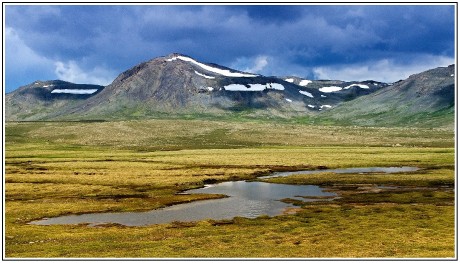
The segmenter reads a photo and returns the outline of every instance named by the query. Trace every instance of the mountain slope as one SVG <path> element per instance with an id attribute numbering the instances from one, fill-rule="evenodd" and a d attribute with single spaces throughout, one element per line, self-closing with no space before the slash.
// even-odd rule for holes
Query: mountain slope
<path id="1" fill-rule="evenodd" d="M 271 77 L 238 71 L 212 63 L 203 63 L 184 55 L 175 53 L 164 57 L 159 57 L 135 66 L 119 75 L 111 84 L 105 87 L 95 85 L 77 84 L 61 81 L 38 81 L 5 95 L 6 119 L 10 121 L 53 120 L 111 120 L 149 118 L 178 115 L 222 117 L 226 116 L 260 118 L 302 118 L 325 124 L 366 125 L 408 125 L 449 126 L 453 124 L 454 104 L 454 66 L 435 69 L 414 75 L 405 80 L 391 85 L 370 80 L 366 81 L 348 82 L 337 80 L 307 80 L 293 76 L 279 77 Z"/>
<path id="2" fill-rule="evenodd" d="M 178 54 L 172 54 L 165 57 L 160 57 L 140 64 L 122 73 L 108 86 L 96 96 L 89 98 L 83 102 L 66 108 L 62 112 L 62 116 L 71 118 L 122 119 L 154 116 L 160 113 L 187 114 L 200 114 L 219 115 L 237 113 L 252 116 L 270 116 L 287 117 L 299 115 L 313 115 L 327 107 L 331 107 L 339 102 L 343 101 L 346 96 L 356 97 L 367 93 L 355 92 L 363 89 L 352 85 L 343 94 L 322 92 L 316 85 L 308 86 L 295 84 L 276 77 L 269 77 L 242 72 L 231 69 L 214 64 L 206 64 L 184 55 Z"/>
<path id="3" fill-rule="evenodd" d="M 349 101 L 357 98 L 358 97 L 373 93 L 383 88 L 388 86 L 388 84 L 370 80 L 364 81 L 354 81 L 348 82 L 337 80 L 308 80 L 299 78 L 294 76 L 283 77 L 284 80 L 298 85 L 304 87 L 317 90 L 320 92 L 320 106 L 317 110 L 329 109 L 334 107 L 345 101 Z"/>
<path id="4" fill-rule="evenodd" d="M 69 105 L 78 103 L 91 97 L 96 95 L 104 89 L 103 86 L 87 84 L 75 84 L 59 80 L 54 80 L 50 81 L 36 81 L 28 85 L 19 88 L 11 93 L 5 95 L 5 103 L 6 119 L 10 121 L 14 121 L 18 120 L 22 121 L 42 119 L 48 119 L 61 114 L 63 108 Z"/>
<path id="5" fill-rule="evenodd" d="M 321 117 L 324 121 L 349 125 L 382 126 L 418 126 L 441 127 L 453 127 L 454 123 L 455 101 L 455 68 L 453 64 L 447 67 L 441 67 L 433 69 L 417 74 L 411 75 L 408 79 L 397 82 L 376 92 L 342 104 L 336 108 L 324 113 Z"/>
<path id="6" fill-rule="evenodd" d="M 134 114 L 145 116 L 152 115 L 156 112 L 185 113 L 209 113 L 214 114 L 223 113 L 227 110 L 234 110 L 240 108 L 259 109 L 274 107 L 283 107 L 278 104 L 284 101 L 276 99 L 276 103 L 272 98 L 278 96 L 276 87 L 272 88 L 268 84 L 276 82 L 276 79 L 239 72 L 215 65 L 210 65 L 198 62 L 188 57 L 177 54 L 171 54 L 170 56 L 157 58 L 136 66 L 120 75 L 99 95 L 86 101 L 83 107 L 75 107 L 76 113 L 89 116 L 102 115 L 107 115 L 123 117 L 129 117 Z M 246 85 L 250 83 L 263 85 L 265 87 L 243 87 L 243 91 L 238 91 L 238 85 Z"/>

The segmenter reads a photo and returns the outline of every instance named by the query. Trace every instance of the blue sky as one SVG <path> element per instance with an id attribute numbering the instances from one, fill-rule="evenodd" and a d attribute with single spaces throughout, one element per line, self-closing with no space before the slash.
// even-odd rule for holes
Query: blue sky
<path id="1" fill-rule="evenodd" d="M 37 80 L 61 79 L 73 82 L 107 85 L 120 73 L 144 61 L 176 52 L 188 55 L 202 62 L 210 62 L 253 73 L 282 76 L 294 75 L 311 79 L 372 80 L 392 82 L 431 68 L 453 64 L 455 48 L 454 37 L 455 24 L 454 5 L 355 5 L 251 6 L 195 5 L 175 6 L 142 5 L 138 6 L 116 5 L 91 6 L 73 5 L 6 5 L 4 35 L 6 45 L 5 62 L 6 93 Z"/>

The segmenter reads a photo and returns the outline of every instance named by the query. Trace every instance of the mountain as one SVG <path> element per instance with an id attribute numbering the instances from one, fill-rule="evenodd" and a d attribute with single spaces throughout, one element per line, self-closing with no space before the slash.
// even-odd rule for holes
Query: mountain
<path id="1" fill-rule="evenodd" d="M 13 92 L 6 95 L 5 98 L 6 120 L 32 120 L 49 119 L 60 115 L 61 109 L 67 106 L 78 103 L 98 94 L 105 88 L 104 86 L 87 84 L 76 84 L 59 80 L 53 80 L 49 81 L 36 81 L 28 85 L 19 88 Z"/>
<path id="2" fill-rule="evenodd" d="M 352 123 L 353 114 L 349 110 L 339 111 L 343 107 L 359 112 L 364 106 L 358 109 L 352 108 L 355 102 L 367 103 L 369 97 L 378 94 L 384 94 L 376 97 L 373 107 L 395 102 L 395 96 L 401 96 L 405 92 L 409 98 L 402 103 L 412 103 L 409 95 L 417 89 L 425 90 L 419 95 L 424 98 L 433 92 L 437 94 L 447 102 L 453 102 L 453 91 L 443 90 L 436 93 L 438 80 L 413 83 L 416 87 L 397 88 L 401 83 L 392 85 L 370 80 L 366 81 L 348 82 L 337 80 L 309 80 L 291 76 L 282 77 L 258 75 L 239 71 L 211 63 L 204 63 L 182 54 L 174 53 L 167 56 L 159 57 L 135 66 L 119 75 L 111 84 L 105 87 L 93 85 L 74 84 L 61 81 L 38 81 L 7 94 L 5 102 L 7 120 L 76 120 L 149 118 L 165 115 L 199 115 L 224 116 L 234 115 L 252 117 L 279 117 L 284 118 L 299 117 L 318 118 L 326 122 L 348 120 Z M 418 99 L 415 104 L 428 102 L 423 99 Z M 414 108 L 413 113 L 423 110 Z M 442 73 L 438 78 L 447 78 Z M 441 107 L 434 104 L 428 107 Z M 435 77 L 427 74 L 425 78 Z"/>
<path id="3" fill-rule="evenodd" d="M 160 57 L 138 65 L 122 73 L 98 95 L 88 99 L 82 104 L 74 105 L 62 113 L 75 118 L 98 118 L 110 116 L 110 118 L 125 118 L 154 116 L 159 113 L 190 114 L 204 114 L 219 115 L 233 113 L 242 113 L 249 116 L 270 116 L 287 117 L 299 115 L 312 115 L 326 107 L 331 107 L 344 100 L 356 97 L 368 93 L 361 93 L 362 88 L 350 84 L 347 91 L 342 94 L 337 93 L 324 95 L 317 83 L 309 85 L 300 85 L 275 77 L 270 77 L 237 71 L 220 65 L 203 63 L 187 56 L 175 53 L 165 57 Z M 378 86 L 373 86 L 367 90 L 375 90 Z M 330 83 L 324 82 L 320 88 Z"/>
<path id="4" fill-rule="evenodd" d="M 52 87 L 58 83 L 38 82 L 22 87 L 6 96 L 7 120 L 45 120 L 146 118 L 163 114 L 196 114 L 219 115 L 236 113 L 251 116 L 270 116 L 285 117 L 311 115 L 330 108 L 345 100 L 349 100 L 376 91 L 387 84 L 374 82 L 361 82 L 351 83 L 339 81 L 310 81 L 294 77 L 291 79 L 265 76 L 242 72 L 211 63 L 203 63 L 184 55 L 175 53 L 164 57 L 156 58 L 138 65 L 122 73 L 107 87 L 98 87 L 94 94 L 58 94 L 63 98 L 57 99 Z M 338 86 L 343 88 L 341 92 L 330 92 Z M 79 85 L 71 84 L 66 82 L 66 85 Z"/>
<path id="5" fill-rule="evenodd" d="M 171 55 L 154 59 L 140 64 L 122 73 L 97 96 L 87 99 L 84 104 L 69 107 L 65 114 L 72 113 L 75 117 L 80 116 L 90 117 L 103 116 L 114 116 L 124 118 L 128 118 L 132 116 L 154 116 L 157 112 L 186 114 L 189 113 L 224 114 L 229 112 L 254 111 L 265 111 L 277 114 L 284 112 L 307 112 L 306 103 L 314 103 L 300 95 L 298 86 L 276 78 L 263 76 L 241 72 L 214 64 L 205 64 L 180 54 L 171 54 Z M 319 97 L 319 91 L 310 88 L 310 92 L 314 93 Z M 290 103 L 286 98 L 292 98 Z"/>
<path id="6" fill-rule="evenodd" d="M 404 125 L 413 126 L 436 127 L 453 127 L 454 123 L 455 107 L 455 66 L 451 65 L 447 67 L 441 67 L 433 69 L 417 74 L 412 75 L 408 78 L 397 82 L 371 94 L 343 103 L 339 106 L 325 113 L 320 117 L 332 123 L 339 123 L 347 125 L 382 126 L 399 126 Z"/>
<path id="7" fill-rule="evenodd" d="M 361 96 L 373 93 L 386 87 L 390 84 L 370 80 L 364 81 L 355 81 L 349 82 L 337 80 L 308 80 L 292 76 L 282 77 L 285 81 L 304 87 L 308 86 L 308 88 L 317 90 L 321 93 L 319 98 L 320 104 L 319 108 L 315 108 L 319 111 L 331 108 L 345 101 L 349 101 Z"/>

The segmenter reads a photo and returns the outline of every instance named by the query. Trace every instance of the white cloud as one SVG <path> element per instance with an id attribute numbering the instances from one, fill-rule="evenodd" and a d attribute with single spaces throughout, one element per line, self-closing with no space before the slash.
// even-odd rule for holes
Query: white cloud
<path id="1" fill-rule="evenodd" d="M 259 55 L 254 57 L 240 57 L 228 64 L 229 67 L 235 69 L 247 72 L 255 73 L 268 76 L 299 76 L 304 77 L 308 75 L 308 69 L 302 66 L 293 64 L 289 61 L 287 61 L 285 57 L 281 56 L 275 56 Z"/>
<path id="2" fill-rule="evenodd" d="M 243 71 L 249 72 L 256 73 L 258 73 L 264 69 L 268 64 L 268 57 L 266 56 L 259 56 L 254 59 L 254 64 L 251 68 L 247 68 Z"/>
<path id="3" fill-rule="evenodd" d="M 11 27 L 5 27 L 5 91 L 9 92 L 21 86 L 31 83 L 32 81 L 39 80 L 54 79 L 54 74 L 53 72 L 54 68 L 53 61 L 39 54 L 29 47 L 25 43 L 21 37 L 15 29 Z"/>
<path id="4" fill-rule="evenodd" d="M 26 44 L 23 40 L 18 32 L 12 27 L 5 27 L 6 52 L 5 71 L 7 76 L 6 81 L 6 90 L 10 91 L 18 87 L 32 82 L 36 80 L 42 80 L 59 79 L 72 82 L 105 85 L 110 84 L 116 75 L 113 71 L 97 66 L 88 71 L 83 70 L 75 61 L 64 62 L 46 57 L 41 55 Z M 21 81 L 12 81 L 13 77 Z"/>
<path id="5" fill-rule="evenodd" d="M 24 42 L 19 35 L 14 29 L 10 27 L 5 27 L 6 51 L 6 69 L 14 71 L 23 71 L 29 68 L 34 68 L 38 67 L 43 69 L 44 68 L 52 68 L 53 61 L 45 57 L 38 54 L 24 43 Z"/>
<path id="6" fill-rule="evenodd" d="M 114 73 L 106 69 L 100 67 L 96 67 L 89 71 L 85 71 L 81 69 L 75 61 L 68 61 L 67 63 L 59 61 L 55 62 L 55 73 L 59 79 L 71 82 L 78 83 L 106 85 L 110 84 L 114 77 Z"/>
<path id="7" fill-rule="evenodd" d="M 230 68 L 236 69 L 245 72 L 253 73 L 266 74 L 266 70 L 269 65 L 269 61 L 272 59 L 267 56 L 263 55 L 258 55 L 260 56 L 252 57 L 241 57 L 237 58 L 234 62 L 230 63 Z"/>
<path id="8" fill-rule="evenodd" d="M 316 66 L 315 73 L 317 77 L 355 80 L 371 78 L 383 81 L 394 81 L 423 70 L 438 66 L 428 60 L 410 62 L 407 66 L 394 61 L 401 61 L 415 52 L 430 52 L 429 46 L 414 44 L 414 51 L 410 43 L 420 43 L 434 39 L 445 47 L 447 54 L 452 50 L 447 32 L 453 33 L 454 11 L 445 7 L 421 11 L 414 7 L 351 6 L 295 7 L 301 15 L 279 20 L 277 15 L 266 14 L 262 20 L 248 10 L 224 6 L 110 6 L 80 9 L 81 7 L 34 5 L 30 6 L 6 6 L 6 79 L 25 83 L 38 79 L 48 79 L 55 76 L 56 72 L 70 80 L 102 83 L 110 81 L 114 75 L 108 69 L 112 66 L 117 73 L 143 61 L 174 52 L 186 54 L 204 62 L 211 62 L 258 74 L 284 76 L 294 75 L 312 79 L 312 66 Z M 382 58 L 382 50 L 394 53 L 394 47 L 401 51 L 400 56 Z M 408 23 L 399 19 L 404 14 L 412 14 L 414 22 Z M 335 59 L 337 64 L 332 66 L 321 66 L 321 61 Z M 363 57 L 374 61 L 364 61 L 346 66 L 347 61 L 356 61 Z M 96 67 L 102 60 L 108 66 Z M 34 70 L 36 74 L 27 73 L 26 68 Z M 407 30 L 416 28 L 423 30 Z"/>
<path id="9" fill-rule="evenodd" d="M 349 81 L 358 80 L 374 80 L 389 83 L 408 78 L 410 75 L 422 72 L 436 67 L 447 66 L 455 62 L 454 58 L 444 56 L 420 55 L 411 60 L 409 63 L 400 63 L 392 59 L 383 59 L 376 61 L 369 61 L 365 63 L 346 65 L 323 66 L 314 68 L 313 71 L 316 79 L 332 79 Z"/>

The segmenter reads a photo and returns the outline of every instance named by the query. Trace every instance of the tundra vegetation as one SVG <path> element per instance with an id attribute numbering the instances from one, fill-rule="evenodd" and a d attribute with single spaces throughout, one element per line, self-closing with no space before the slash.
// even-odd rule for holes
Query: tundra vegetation
<path id="1" fill-rule="evenodd" d="M 138 258 L 206 258 L 211 257 L 242 258 L 455 258 L 455 211 L 454 130 L 448 129 L 354 127 L 346 126 L 316 126 L 287 122 L 218 120 L 154 119 L 144 120 L 97 122 L 10 122 L 6 123 L 5 190 L 5 252 L 7 258 Z M 206 183 L 241 179 L 260 180 L 274 183 L 319 185 L 339 194 L 340 199 L 311 201 L 282 200 L 296 204 L 296 208 L 276 217 L 261 216 L 254 219 L 238 217 L 231 220 L 207 220 L 132 227 L 114 224 L 90 226 L 84 224 L 39 226 L 27 224 L 34 220 L 70 214 L 97 212 L 145 211 L 184 202 L 221 197 L 207 194 L 177 195 L 179 191 L 201 187 Z M 373 166 L 418 166 L 419 171 L 393 174 L 338 174 L 326 173 L 265 179 L 256 178 L 269 172 L 325 168 L 368 167 Z"/>

